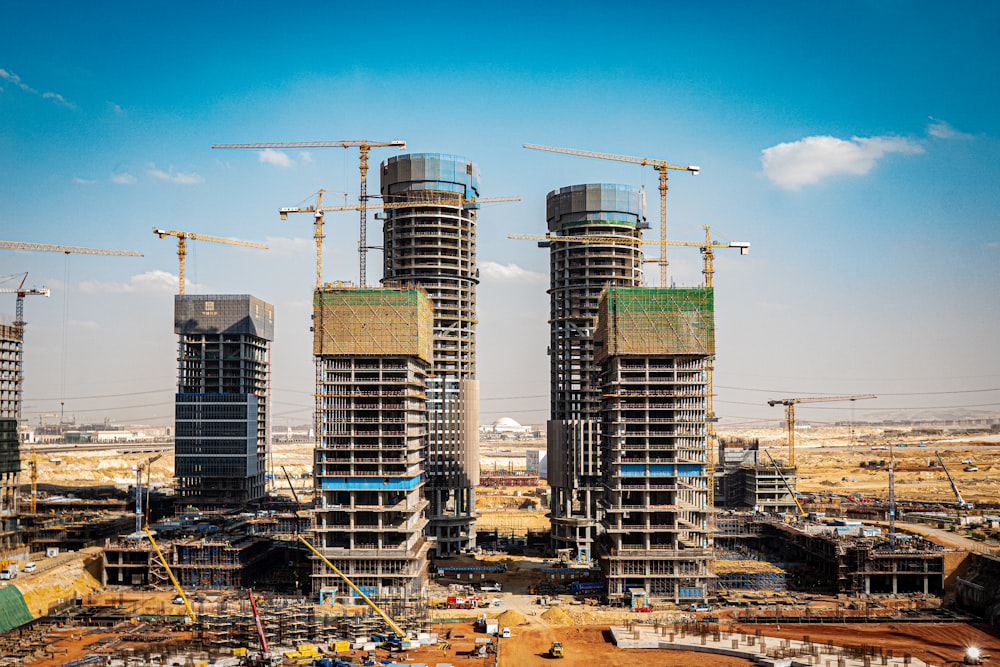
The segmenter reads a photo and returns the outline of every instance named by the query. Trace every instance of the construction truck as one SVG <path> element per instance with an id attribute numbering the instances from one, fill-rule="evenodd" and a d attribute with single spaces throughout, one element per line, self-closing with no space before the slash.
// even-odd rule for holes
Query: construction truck
<path id="1" fill-rule="evenodd" d="M 562 644 L 558 641 L 554 641 L 551 646 L 549 650 L 549 654 L 551 658 L 560 658 L 564 657 L 564 652 Z"/>

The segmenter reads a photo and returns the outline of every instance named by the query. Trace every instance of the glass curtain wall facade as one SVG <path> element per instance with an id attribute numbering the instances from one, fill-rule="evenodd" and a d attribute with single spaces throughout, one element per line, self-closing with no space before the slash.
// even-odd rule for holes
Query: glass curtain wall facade
<path id="1" fill-rule="evenodd" d="M 262 498 L 265 493 L 268 415 L 269 342 L 273 340 L 273 306 L 250 295 L 177 295 L 175 299 L 175 332 L 179 337 L 178 360 L 178 386 L 175 402 L 175 473 L 179 503 L 210 509 L 238 508 Z"/>

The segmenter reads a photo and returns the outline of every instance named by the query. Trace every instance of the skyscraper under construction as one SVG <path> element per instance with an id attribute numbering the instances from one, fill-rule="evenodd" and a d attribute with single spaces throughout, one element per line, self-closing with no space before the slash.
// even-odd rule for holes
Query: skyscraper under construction
<path id="1" fill-rule="evenodd" d="M 314 292 L 314 356 L 316 363 L 318 442 L 313 454 L 316 491 L 315 542 L 329 560 L 368 595 L 405 595 L 419 592 L 426 576 L 429 542 L 425 534 L 424 457 L 427 428 L 426 385 L 432 356 L 433 318 L 430 300 L 420 288 L 323 287 Z M 317 561 L 313 575 L 320 602 L 353 594 L 338 576 Z"/>
<path id="2" fill-rule="evenodd" d="M 433 303 L 433 357 L 427 377 L 427 409 L 428 423 L 425 494 L 428 500 L 429 535 L 435 538 L 437 555 L 450 555 L 475 546 L 475 489 L 479 482 L 478 424 L 479 418 L 479 387 L 476 378 L 476 288 L 479 280 L 476 262 L 476 209 L 471 201 L 478 196 L 479 180 L 478 169 L 471 161 L 452 155 L 430 153 L 395 156 L 381 163 L 381 192 L 386 203 L 383 228 L 384 242 L 384 281 L 388 284 L 411 284 L 423 288 Z"/>
<path id="3" fill-rule="evenodd" d="M 251 295 L 177 295 L 175 299 L 175 333 L 179 335 L 177 392 L 175 402 L 175 472 L 178 502 L 205 508 L 239 508 L 264 496 L 267 446 L 269 343 L 273 339 L 274 321 L 273 306 Z"/>
<path id="4" fill-rule="evenodd" d="M 549 235 L 566 238 L 550 242 L 550 419 L 547 425 L 548 482 L 552 488 L 551 535 L 554 549 L 571 549 L 581 562 L 591 561 L 600 516 L 602 487 L 599 428 L 601 392 L 594 352 L 593 328 L 600 294 L 608 285 L 635 287 L 642 285 L 642 250 L 636 242 L 646 227 L 643 192 L 627 185 L 587 184 L 560 188 L 547 194 L 547 218 Z M 598 242 L 594 237 L 621 237 L 622 243 Z"/>

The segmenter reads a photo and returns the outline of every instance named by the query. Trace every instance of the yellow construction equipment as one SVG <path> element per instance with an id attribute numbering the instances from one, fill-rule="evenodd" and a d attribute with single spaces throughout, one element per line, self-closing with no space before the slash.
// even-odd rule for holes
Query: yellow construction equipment
<path id="1" fill-rule="evenodd" d="M 185 593 L 173 573 L 154 538 L 147 522 L 144 531 L 155 551 L 160 562 L 164 567 L 175 589 L 182 600 L 187 611 L 186 620 L 188 626 L 198 621 L 196 615 Z"/>
<path id="2" fill-rule="evenodd" d="M 142 475 L 144 470 L 146 471 L 147 503 L 145 518 L 145 523 L 148 524 L 148 518 L 149 490 L 150 482 L 149 469 L 152 463 L 163 457 L 162 453 L 149 458 L 146 462 L 138 464 L 135 468 L 137 473 L 136 494 L 135 508 L 136 534 L 142 530 L 143 522 L 142 491 Z"/>
<path id="3" fill-rule="evenodd" d="M 402 642 L 410 641 L 410 636 L 403 630 L 398 625 L 390 616 L 379 607 L 362 591 L 340 570 L 331 562 L 314 546 L 305 537 L 299 536 L 296 538 L 301 542 L 348 585 L 356 594 L 360 596 L 369 607 L 377 613 L 399 639 Z"/>
<path id="4" fill-rule="evenodd" d="M 288 214 L 293 213 L 312 213 L 314 218 L 314 237 L 316 248 L 316 288 L 323 286 L 322 271 L 322 260 L 324 232 L 324 212 L 361 210 L 362 206 L 323 206 L 322 199 L 325 190 L 321 190 L 316 193 L 317 201 L 315 205 L 309 206 L 303 206 L 283 207 L 279 209 L 280 220 L 287 220 Z M 372 210 L 388 210 L 402 208 L 424 206 L 460 206 L 464 208 L 471 208 L 483 203 L 494 203 L 520 201 L 521 197 L 517 196 L 466 199 L 459 195 L 455 195 L 451 198 L 447 198 L 447 193 L 435 193 L 433 199 L 405 202 L 384 202 L 367 204 L 365 208 Z"/>
<path id="5" fill-rule="evenodd" d="M 786 427 L 788 434 L 789 462 L 790 466 L 795 467 L 794 451 L 795 425 L 795 405 L 799 403 L 811 403 L 841 401 L 852 401 L 878 398 L 873 394 L 867 394 L 865 395 L 835 396 L 821 397 L 790 398 L 769 400 L 768 405 L 772 407 L 779 404 L 785 406 Z"/>
<path id="6" fill-rule="evenodd" d="M 779 465 L 771 455 L 768 450 L 764 449 L 763 451 L 767 456 L 782 482 L 788 491 L 796 506 L 799 512 L 800 518 L 806 518 L 808 514 L 803 507 L 796 496 L 796 492 L 791 486 L 787 479 L 784 475 Z"/>
<path id="7" fill-rule="evenodd" d="M 38 468 L 37 453 L 33 442 L 31 448 L 31 454 L 28 463 L 30 470 L 30 491 L 29 508 L 31 514 L 35 514 L 37 510 L 37 488 Z"/>
<path id="8" fill-rule="evenodd" d="M 653 158 L 639 157 L 610 153 L 598 152 L 567 148 L 562 148 L 532 144 L 523 144 L 524 148 L 606 160 L 630 163 L 653 167 L 659 175 L 660 215 L 660 255 L 658 259 L 660 270 L 660 287 L 667 287 L 667 268 L 668 264 L 666 255 L 667 241 L 667 227 L 666 200 L 668 188 L 668 170 L 686 171 L 694 175 L 700 174 L 700 167 L 693 165 L 682 166 L 673 164 L 665 160 Z"/>
<path id="9" fill-rule="evenodd" d="M 367 204 L 367 174 L 369 167 L 369 152 L 371 148 L 380 147 L 394 147 L 404 150 L 407 142 L 397 139 L 387 142 L 382 142 L 366 140 L 327 140 L 299 142 L 262 142 L 243 144 L 212 144 L 211 149 L 287 149 L 345 148 L 357 147 L 359 152 L 360 191 L 359 196 L 360 225 L 359 240 L 359 257 L 360 263 L 359 286 L 364 287 L 366 282 L 367 224 L 366 218 Z"/>
<path id="10" fill-rule="evenodd" d="M 518 240 L 533 240 L 550 243 L 574 243 L 612 245 L 664 245 L 663 240 L 649 240 L 623 236 L 601 235 L 547 235 L 509 234 L 508 238 Z M 749 242 L 718 242 L 712 240 L 709 225 L 704 225 L 706 237 L 704 241 L 685 241 L 667 240 L 665 245 L 679 247 L 698 247 L 704 256 L 704 264 L 705 286 L 713 287 L 714 265 L 714 249 L 731 248 L 739 249 L 742 256 L 748 254 L 750 246 Z"/>
<path id="11" fill-rule="evenodd" d="M 198 233 L 176 230 L 162 230 L 154 227 L 152 232 L 162 239 L 169 236 L 178 238 L 177 251 L 179 266 L 178 276 L 179 282 L 179 295 L 185 295 L 185 274 L 186 240 L 192 240 L 205 241 L 223 244 L 264 249 L 269 248 L 263 244 L 213 236 Z"/>
<path id="12" fill-rule="evenodd" d="M 0 248 L 27 251 L 37 251 L 54 252 L 66 254 L 84 254 L 97 255 L 130 256 L 143 257 L 142 253 L 134 251 L 114 250 L 109 250 L 75 246 L 70 246 L 25 242 L 0 240 Z"/>

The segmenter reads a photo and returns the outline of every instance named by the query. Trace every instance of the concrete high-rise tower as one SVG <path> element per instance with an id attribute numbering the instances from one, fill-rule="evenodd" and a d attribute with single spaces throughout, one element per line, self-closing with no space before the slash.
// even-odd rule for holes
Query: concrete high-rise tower
<path id="1" fill-rule="evenodd" d="M 479 418 L 479 389 L 476 377 L 476 288 L 479 280 L 476 262 L 476 210 L 464 202 L 478 196 L 479 180 L 478 169 L 470 160 L 446 154 L 409 154 L 390 158 L 381 164 L 381 193 L 387 203 L 408 205 L 384 211 L 384 280 L 388 283 L 414 284 L 424 289 L 434 305 L 433 358 L 427 379 L 428 431 L 425 492 L 428 500 L 429 535 L 435 538 L 438 555 L 449 555 L 475 546 L 475 489 L 479 482 L 478 422 Z"/>
<path id="2" fill-rule="evenodd" d="M 0 551 L 7 550 L 17 543 L 18 490 L 21 466 L 18 421 L 20 417 L 23 374 L 23 330 L 22 326 L 0 324 Z"/>
<path id="3" fill-rule="evenodd" d="M 706 402 L 708 361 L 715 351 L 714 295 L 711 287 L 674 289 L 608 287 L 601 296 L 594 339 L 595 359 L 601 370 L 601 448 L 603 460 L 602 534 L 598 541 L 598 559 L 608 585 L 607 594 L 612 601 L 635 602 L 633 595 L 641 590 L 644 602 L 703 602 L 708 599 L 714 561 L 709 541 L 711 506 L 707 460 Z"/>
<path id="4" fill-rule="evenodd" d="M 594 355 L 593 324 L 602 290 L 609 285 L 632 287 L 642 285 L 643 256 L 640 245 L 569 242 L 550 243 L 550 419 L 547 425 L 548 482 L 552 488 L 551 515 L 551 536 L 554 549 L 572 549 L 581 562 L 591 561 L 599 518 L 602 489 L 599 431 L 601 394 Z M 616 236 L 638 240 L 646 227 L 643 192 L 627 185 L 587 184 L 560 188 L 547 194 L 547 218 L 549 234 L 557 236 Z"/>
<path id="5" fill-rule="evenodd" d="M 269 343 L 273 338 L 273 306 L 250 295 L 177 295 L 175 299 L 175 333 L 179 335 L 178 384 L 175 405 L 175 473 L 179 502 L 205 508 L 239 508 L 264 496 L 267 448 L 268 408 Z"/>
<path id="6" fill-rule="evenodd" d="M 432 355 L 433 317 L 430 301 L 421 289 L 326 288 L 316 290 L 314 306 L 314 353 L 317 375 L 317 446 L 314 452 L 314 477 L 316 486 L 315 543 L 328 559 L 368 595 L 406 595 L 420 592 L 427 574 L 429 541 L 423 533 L 426 527 L 423 466 L 427 433 L 426 383 Z M 325 564 L 317 562 L 313 578 L 321 603 L 331 596 L 350 596 L 354 594 Z"/>

